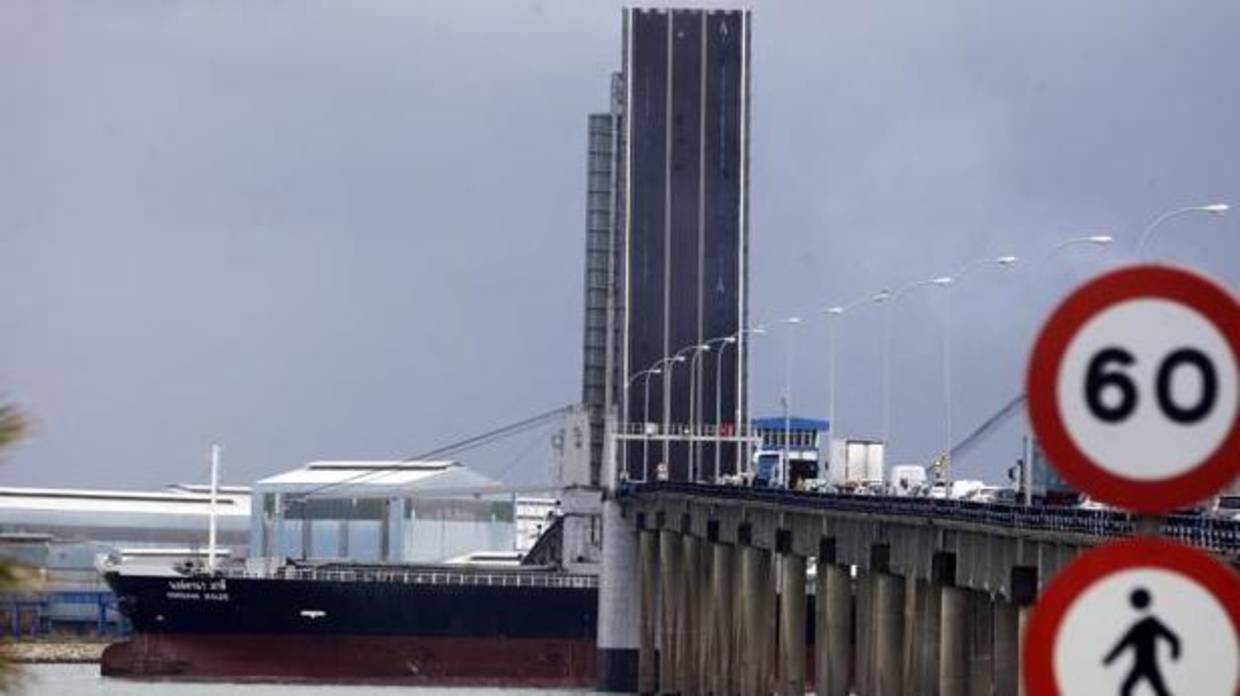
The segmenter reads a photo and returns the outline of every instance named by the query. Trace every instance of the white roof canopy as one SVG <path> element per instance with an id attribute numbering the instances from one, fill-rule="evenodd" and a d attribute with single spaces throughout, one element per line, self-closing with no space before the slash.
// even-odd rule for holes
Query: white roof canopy
<path id="1" fill-rule="evenodd" d="M 327 498 L 411 497 L 453 497 L 476 496 L 510 492 L 509 488 L 499 482 L 477 473 L 454 461 L 313 461 L 302 467 L 260 480 L 254 485 L 257 493 L 285 493 Z"/>

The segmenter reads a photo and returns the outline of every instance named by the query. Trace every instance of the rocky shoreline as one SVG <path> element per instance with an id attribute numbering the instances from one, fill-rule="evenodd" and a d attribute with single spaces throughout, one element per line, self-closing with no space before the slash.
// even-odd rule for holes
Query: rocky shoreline
<path id="1" fill-rule="evenodd" d="M 3 646 L 3 652 L 10 661 L 18 663 L 99 663 L 103 651 L 110 644 L 105 642 L 77 642 L 73 641 L 57 642 L 43 642 L 28 642 L 8 643 Z"/>

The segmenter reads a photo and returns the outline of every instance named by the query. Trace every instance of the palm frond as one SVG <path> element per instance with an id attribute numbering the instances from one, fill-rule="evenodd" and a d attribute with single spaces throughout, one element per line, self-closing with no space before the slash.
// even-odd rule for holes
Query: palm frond
<path id="1" fill-rule="evenodd" d="M 11 405 L 0 405 L 0 448 L 8 446 L 14 443 L 26 432 L 28 425 L 26 418 L 17 408 Z"/>

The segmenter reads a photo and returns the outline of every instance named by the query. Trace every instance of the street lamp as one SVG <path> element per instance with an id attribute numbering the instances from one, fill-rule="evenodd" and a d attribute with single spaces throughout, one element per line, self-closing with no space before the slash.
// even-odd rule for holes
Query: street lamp
<path id="1" fill-rule="evenodd" d="M 667 376 L 664 382 L 664 415 L 663 463 L 668 466 L 669 479 L 671 474 L 670 451 L 670 440 L 668 436 L 671 429 L 671 391 L 674 385 L 674 371 L 675 365 L 686 361 L 684 354 L 697 350 L 699 346 L 697 344 L 680 349 L 669 359 Z"/>
<path id="2" fill-rule="evenodd" d="M 888 305 L 884 312 L 883 331 L 883 340 L 881 358 L 882 420 L 882 437 L 885 449 L 890 447 L 890 363 L 891 319 L 894 304 L 903 296 L 914 289 L 929 286 L 946 286 L 952 282 L 952 277 L 944 276 L 911 283 L 894 291 L 885 288 L 871 298 L 874 303 L 884 303 Z"/>
<path id="3" fill-rule="evenodd" d="M 1155 230 L 1163 223 L 1175 217 L 1192 213 L 1208 213 L 1217 215 L 1224 213 L 1229 210 L 1229 204 L 1219 203 L 1185 207 L 1171 210 L 1164 213 L 1155 219 L 1145 230 L 1139 239 L 1136 251 L 1138 259 L 1142 258 L 1142 251 Z"/>
<path id="4" fill-rule="evenodd" d="M 1071 246 L 1085 244 L 1091 244 L 1099 246 L 1106 246 L 1113 242 L 1114 238 L 1111 235 L 1099 234 L 1080 237 L 1071 239 L 1057 243 L 1052 247 L 1051 252 L 1047 254 L 1048 257 L 1058 250 Z"/>
<path id="5" fill-rule="evenodd" d="M 741 332 L 729 336 L 713 338 L 704 342 L 700 348 L 700 352 L 694 354 L 694 361 L 703 352 L 711 352 L 711 347 L 718 343 L 720 347 L 716 354 L 715 411 L 715 475 L 718 476 L 719 468 L 719 425 L 721 421 L 721 387 L 723 351 L 729 343 L 736 343 Z M 693 390 L 694 408 L 694 415 L 691 419 L 691 428 L 695 433 L 704 417 L 701 411 L 701 399 L 702 379 L 700 375 L 700 366 L 692 368 L 697 375 Z M 700 449 L 698 441 L 690 441 L 691 453 L 690 462 L 696 464 L 696 471 L 700 478 L 701 471 Z"/>
<path id="6" fill-rule="evenodd" d="M 765 329 L 759 328 L 743 329 L 731 335 L 709 339 L 703 344 L 708 347 L 716 344 L 720 344 L 716 354 L 715 408 L 714 433 L 715 445 L 714 449 L 715 467 L 715 477 L 719 476 L 721 461 L 721 431 L 722 413 L 721 392 L 723 359 L 728 345 L 736 344 L 741 336 L 748 334 L 758 334 L 765 333 Z M 739 422 L 740 402 L 740 397 L 738 393 L 736 407 L 737 419 Z M 701 385 L 700 380 L 696 388 L 700 391 Z M 697 419 L 701 419 L 700 412 Z"/>
<path id="7" fill-rule="evenodd" d="M 1094 234 L 1069 239 L 1056 243 L 1044 254 L 1039 257 L 1031 266 L 1030 271 L 1036 271 L 1060 251 L 1075 246 L 1091 245 L 1099 247 L 1108 247 L 1116 240 L 1111 234 Z M 1032 506 L 1032 455 L 1033 451 L 1032 442 L 1029 435 L 1026 439 L 1027 448 L 1022 453 L 1021 489 L 1025 506 Z M 1023 336 L 1023 343 L 1031 352 L 1032 348 L 1034 330 L 1033 325 L 1027 324 Z M 1031 294 L 1035 298 L 1034 303 L 1039 306 L 1043 304 L 1035 286 Z"/>
<path id="8" fill-rule="evenodd" d="M 738 379 L 738 388 L 735 401 L 734 420 L 735 433 L 743 437 L 749 437 L 749 429 L 748 418 L 745 410 L 748 406 L 747 391 L 744 384 Z M 740 474 L 743 470 L 747 470 L 749 460 L 748 441 L 737 443 L 737 460 L 736 473 Z M 746 335 L 760 335 L 766 333 L 766 329 L 760 326 L 739 330 L 734 336 L 738 351 L 749 344 L 743 340 Z M 745 355 L 738 353 L 738 374 L 744 364 L 739 362 Z M 717 359 L 722 360 L 723 347 Z M 720 402 L 717 389 L 716 405 Z"/>
<path id="9" fill-rule="evenodd" d="M 714 434 L 715 438 L 714 455 L 715 460 L 714 473 L 717 480 L 720 475 L 721 451 L 721 387 L 723 358 L 728 345 L 737 343 L 739 335 L 744 334 L 743 330 L 732 335 L 720 338 L 713 339 L 707 342 L 708 344 L 716 342 L 720 344 L 719 349 L 716 354 L 715 409 Z"/>
<path id="10" fill-rule="evenodd" d="M 864 303 L 870 302 L 874 298 L 864 297 L 842 306 L 832 306 L 824 310 L 827 327 L 828 369 L 828 447 L 831 434 L 837 432 L 835 403 L 836 383 L 836 350 L 835 331 L 833 327 L 834 320 L 842 320 L 843 316 L 854 308 Z"/>
<path id="11" fill-rule="evenodd" d="M 707 342 L 693 347 L 690 363 L 689 417 L 688 465 L 689 463 L 688 477 L 691 482 L 697 482 L 697 473 L 695 464 L 696 454 L 696 441 L 697 421 L 699 417 L 700 401 L 698 391 L 700 384 L 698 361 L 701 355 L 706 352 L 710 352 L 710 347 Z"/>
<path id="12" fill-rule="evenodd" d="M 629 400 L 629 389 L 636 380 L 644 377 L 645 396 L 642 426 L 643 437 L 645 433 L 645 425 L 649 419 L 648 413 L 649 399 L 649 380 L 651 376 L 662 374 L 662 369 L 657 366 L 636 373 L 624 384 L 624 403 L 627 415 Z M 643 462 L 643 480 L 648 479 L 648 472 L 646 466 L 645 454 L 648 450 L 648 442 L 644 441 L 643 446 L 644 451 Z M 623 456 L 624 464 L 624 471 L 628 471 L 628 438 L 624 442 Z M 626 427 L 630 424 L 626 423 Z"/>
<path id="13" fill-rule="evenodd" d="M 943 341 L 945 416 L 945 447 L 943 457 L 943 478 L 950 485 L 951 476 L 950 472 L 953 425 L 952 420 L 952 409 L 951 328 L 951 286 L 957 283 L 973 270 L 983 265 L 993 264 L 1002 267 L 1009 267 L 1017 263 L 1019 257 L 1008 255 L 998 257 L 979 259 L 964 265 L 955 275 L 936 279 L 935 284 L 943 286 L 945 290 L 944 298 L 945 310 L 944 314 Z"/>
<path id="14" fill-rule="evenodd" d="M 645 382 L 645 387 L 643 417 L 643 473 L 647 480 L 649 479 L 649 468 L 648 464 L 649 446 L 649 433 L 646 431 L 649 423 L 650 375 L 663 375 L 663 366 L 676 362 L 684 362 L 684 357 L 678 357 L 674 358 L 666 358 L 659 360 L 652 366 Z"/>
<path id="15" fill-rule="evenodd" d="M 792 368 L 794 327 L 801 322 L 802 318 L 793 316 L 778 322 L 789 326 L 786 340 L 785 371 L 785 380 L 783 398 L 782 397 L 785 425 L 785 436 L 782 451 L 782 468 L 783 484 L 787 486 L 790 453 L 789 449 L 791 442 L 790 436 L 791 426 L 791 378 Z"/>

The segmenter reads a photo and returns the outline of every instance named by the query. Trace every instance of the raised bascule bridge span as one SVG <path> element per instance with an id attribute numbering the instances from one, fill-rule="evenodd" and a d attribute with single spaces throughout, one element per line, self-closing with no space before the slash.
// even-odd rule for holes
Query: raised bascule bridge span
<path id="1" fill-rule="evenodd" d="M 604 570 L 603 599 L 629 586 L 632 623 L 612 618 L 608 631 L 631 630 L 637 653 L 637 684 L 642 693 L 804 693 L 808 685 L 820 694 L 938 694 L 946 696 L 1018 694 L 1021 630 L 1039 590 L 1081 551 L 1111 538 L 1158 532 L 1212 552 L 1234 565 L 1240 565 L 1240 522 L 1200 515 L 1175 515 L 1158 519 L 1139 518 L 1122 511 L 980 503 L 941 499 L 833 494 L 664 481 L 622 484 L 614 493 L 630 538 L 628 561 Z"/>

